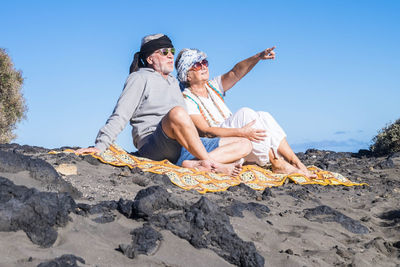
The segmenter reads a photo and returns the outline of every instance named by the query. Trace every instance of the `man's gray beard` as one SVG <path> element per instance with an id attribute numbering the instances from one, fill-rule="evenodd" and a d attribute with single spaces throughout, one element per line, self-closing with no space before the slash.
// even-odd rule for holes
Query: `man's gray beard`
<path id="1" fill-rule="evenodd" d="M 161 68 L 161 73 L 165 74 L 166 75 L 170 74 L 173 70 L 173 67 L 163 66 Z"/>

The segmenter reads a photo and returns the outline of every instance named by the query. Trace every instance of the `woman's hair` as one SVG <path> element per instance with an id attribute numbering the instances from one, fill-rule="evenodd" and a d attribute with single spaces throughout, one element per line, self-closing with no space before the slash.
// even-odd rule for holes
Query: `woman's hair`
<path id="1" fill-rule="evenodd" d="M 178 62 L 180 61 L 182 54 L 186 51 L 190 49 L 187 48 L 185 48 L 181 50 L 176 57 L 175 64 L 175 69 L 179 68 L 178 67 Z"/>
<path id="2" fill-rule="evenodd" d="M 181 50 L 176 57 L 175 64 L 175 68 L 177 71 L 178 67 L 178 62 L 179 62 L 181 58 L 183 53 L 189 49 L 185 48 Z M 182 92 L 185 88 L 189 87 L 189 83 L 185 81 L 180 81 L 179 84 L 179 85 Z"/>
<path id="3" fill-rule="evenodd" d="M 197 62 L 201 62 L 202 60 L 207 58 L 207 55 L 203 52 L 197 49 L 193 49 L 183 48 L 179 53 L 175 62 L 175 65 L 177 73 L 177 77 L 181 84 L 185 84 L 186 86 L 187 78 L 187 74 L 191 67 Z"/>

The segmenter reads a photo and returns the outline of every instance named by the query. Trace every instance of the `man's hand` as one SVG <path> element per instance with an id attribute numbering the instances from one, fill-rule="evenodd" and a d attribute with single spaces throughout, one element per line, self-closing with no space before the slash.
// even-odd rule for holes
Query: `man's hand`
<path id="1" fill-rule="evenodd" d="M 259 142 L 264 140 L 267 135 L 265 133 L 266 131 L 262 129 L 256 129 L 252 128 L 256 121 L 254 119 L 253 121 L 247 124 L 241 128 L 240 129 L 242 136 L 250 140 L 250 141 Z"/>
<path id="2" fill-rule="evenodd" d="M 100 154 L 100 150 L 98 148 L 94 147 L 91 147 L 87 148 L 82 148 L 75 151 L 76 154 L 80 154 L 93 153 L 93 152 L 97 154 Z"/>
<path id="3" fill-rule="evenodd" d="M 263 50 L 265 51 L 260 52 L 259 57 L 262 60 L 271 59 L 275 59 L 275 52 L 273 51 L 276 47 L 274 45 L 273 47 Z"/>

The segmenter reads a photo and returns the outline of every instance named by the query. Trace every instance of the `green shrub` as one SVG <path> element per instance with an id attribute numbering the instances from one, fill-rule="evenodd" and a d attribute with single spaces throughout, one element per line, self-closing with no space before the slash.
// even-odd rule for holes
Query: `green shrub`
<path id="1" fill-rule="evenodd" d="M 370 150 L 377 155 L 387 155 L 396 152 L 400 152 L 400 118 L 392 124 L 390 124 L 380 130 L 376 136 L 373 139 L 374 144 L 370 145 Z"/>
<path id="2" fill-rule="evenodd" d="M 13 132 L 16 127 L 16 123 L 19 122 L 26 117 L 26 112 L 27 110 L 24 98 L 21 91 L 23 79 L 20 71 L 15 70 L 10 58 L 4 49 L 0 48 L 0 143 L 8 143 L 17 137 Z"/>

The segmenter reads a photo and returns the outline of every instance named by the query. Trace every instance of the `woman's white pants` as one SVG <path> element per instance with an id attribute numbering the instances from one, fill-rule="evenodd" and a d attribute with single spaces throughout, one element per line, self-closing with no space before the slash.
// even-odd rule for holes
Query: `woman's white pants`
<path id="1" fill-rule="evenodd" d="M 253 149 L 251 153 L 244 158 L 246 162 L 256 163 L 261 166 L 266 165 L 269 161 L 269 151 L 272 149 L 276 156 L 278 153 L 278 148 L 281 142 L 286 136 L 285 132 L 283 130 L 273 117 L 267 112 L 259 111 L 257 112 L 249 108 L 244 107 L 246 108 L 242 108 L 225 120 L 220 126 L 224 128 L 240 128 L 253 121 L 254 120 L 256 121 L 252 128 L 258 129 L 262 129 L 266 130 L 267 137 L 262 141 L 258 142 L 252 142 Z"/>

